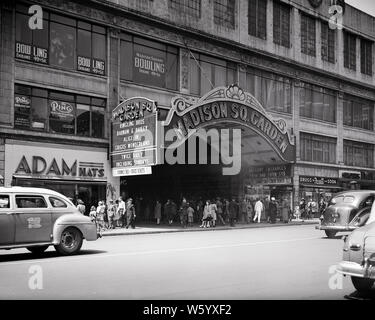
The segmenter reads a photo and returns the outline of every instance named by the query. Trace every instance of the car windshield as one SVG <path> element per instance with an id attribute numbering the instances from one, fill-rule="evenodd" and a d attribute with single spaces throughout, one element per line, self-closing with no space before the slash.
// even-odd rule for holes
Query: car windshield
<path id="1" fill-rule="evenodd" d="M 353 203 L 355 199 L 355 197 L 351 195 L 338 195 L 340 196 L 333 197 L 330 202 L 330 205 L 332 205 L 340 203 Z"/>
<path id="2" fill-rule="evenodd" d="M 367 224 L 374 222 L 375 222 L 375 202 L 373 202 L 371 209 L 370 215 L 369 218 L 366 223 Z"/>

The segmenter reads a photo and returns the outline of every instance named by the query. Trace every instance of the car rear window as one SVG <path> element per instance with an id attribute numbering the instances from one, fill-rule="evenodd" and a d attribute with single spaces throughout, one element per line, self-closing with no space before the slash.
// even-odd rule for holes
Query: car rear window
<path id="1" fill-rule="evenodd" d="M 17 208 L 47 208 L 47 205 L 43 197 L 42 196 L 24 195 L 16 195 L 16 204 Z"/>
<path id="2" fill-rule="evenodd" d="M 61 199 L 54 197 L 49 197 L 49 201 L 50 201 L 52 207 L 57 208 L 66 208 L 67 206 L 67 204 Z"/>
<path id="3" fill-rule="evenodd" d="M 0 195 L 0 209 L 5 208 L 10 208 L 10 204 L 9 195 Z"/>

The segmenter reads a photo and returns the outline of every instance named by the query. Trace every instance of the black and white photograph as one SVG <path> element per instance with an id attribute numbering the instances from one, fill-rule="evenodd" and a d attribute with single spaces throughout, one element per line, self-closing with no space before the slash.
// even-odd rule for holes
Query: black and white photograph
<path id="1" fill-rule="evenodd" d="M 375 2 L 371 0 L 1 0 L 0 9 L 0 301 L 87 300 L 123 301 L 123 309 L 132 308 L 131 319 L 191 319 L 205 316 L 227 318 L 240 313 L 238 301 L 373 301 L 375 297 L 375 83 Z"/>

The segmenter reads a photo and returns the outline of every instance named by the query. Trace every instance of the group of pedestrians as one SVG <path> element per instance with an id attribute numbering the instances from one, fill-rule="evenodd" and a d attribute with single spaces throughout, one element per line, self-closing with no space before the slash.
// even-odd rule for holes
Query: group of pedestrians
<path id="1" fill-rule="evenodd" d="M 128 198 L 125 202 L 121 196 L 117 200 L 109 199 L 108 204 L 103 200 L 99 201 L 96 207 L 93 205 L 90 209 L 89 216 L 93 222 L 95 222 L 97 227 L 97 231 L 100 233 L 105 230 L 110 229 L 115 229 L 116 227 L 125 228 L 135 228 L 135 222 L 136 218 L 135 207 L 133 203 L 133 198 Z M 86 208 L 83 201 L 79 198 L 77 201 L 77 208 L 80 213 L 85 215 Z"/>

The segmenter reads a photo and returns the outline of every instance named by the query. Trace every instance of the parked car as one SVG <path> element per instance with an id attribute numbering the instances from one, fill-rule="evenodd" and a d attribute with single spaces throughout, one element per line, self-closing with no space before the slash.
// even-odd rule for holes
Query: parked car
<path id="1" fill-rule="evenodd" d="M 324 230 L 328 238 L 333 238 L 337 232 L 348 231 L 352 231 L 364 225 L 369 217 L 371 206 L 375 198 L 375 190 L 349 190 L 351 191 L 346 191 L 335 194 L 331 199 L 327 207 L 320 218 L 320 225 L 315 227 L 318 229 Z"/>
<path id="2" fill-rule="evenodd" d="M 68 255 L 77 253 L 80 249 L 84 238 L 89 241 L 97 240 L 98 236 L 96 226 L 89 217 L 82 215 L 68 198 L 61 194 L 51 190 L 39 188 L 19 187 L 0 187 L 0 249 L 8 249 L 24 247 L 33 253 L 38 254 L 43 252 L 51 245 L 55 246 L 56 251 L 63 255 Z"/>
<path id="3" fill-rule="evenodd" d="M 375 281 L 375 203 L 373 203 L 369 218 L 364 226 L 359 228 L 346 237 L 344 238 L 343 261 L 338 265 L 337 270 L 340 274 L 351 276 L 352 283 L 359 293 L 366 293 L 370 291 Z"/>

